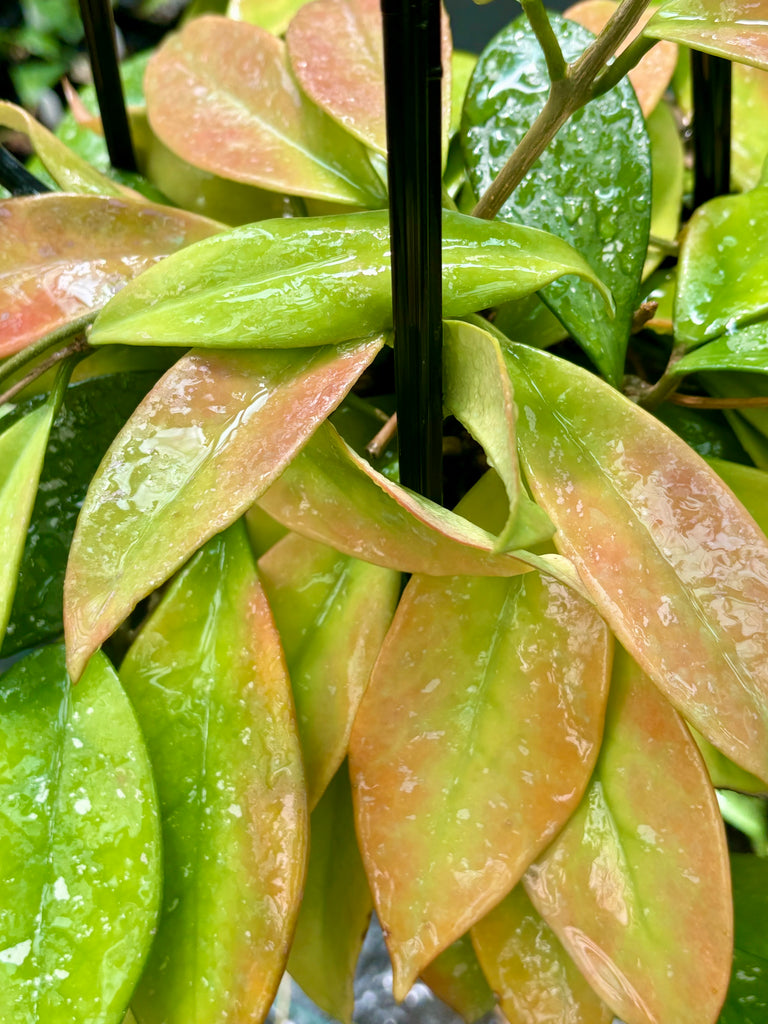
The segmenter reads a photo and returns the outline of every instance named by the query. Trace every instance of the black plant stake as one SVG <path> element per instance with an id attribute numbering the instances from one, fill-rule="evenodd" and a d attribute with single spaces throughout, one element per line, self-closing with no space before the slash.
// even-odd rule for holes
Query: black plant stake
<path id="1" fill-rule="evenodd" d="M 12 196 L 20 196 L 40 194 L 50 192 L 50 188 L 33 175 L 10 153 L 4 147 L 0 146 L 0 184 L 8 190 Z"/>
<path id="2" fill-rule="evenodd" d="M 113 14 L 109 0 L 80 0 L 80 7 L 105 138 L 111 164 L 115 168 L 128 171 L 136 171 L 137 167 L 119 71 Z"/>
<path id="3" fill-rule="evenodd" d="M 693 93 L 694 191 L 694 206 L 698 206 L 710 199 L 730 192 L 731 114 L 731 89 L 732 67 L 730 60 L 691 50 L 691 62 Z"/>
<path id="4" fill-rule="evenodd" d="M 442 496 L 442 390 L 441 133 L 440 129 L 441 103 L 440 0 L 382 0 L 386 96 L 396 394 L 398 425 L 400 478 L 403 484 L 438 502 Z"/>

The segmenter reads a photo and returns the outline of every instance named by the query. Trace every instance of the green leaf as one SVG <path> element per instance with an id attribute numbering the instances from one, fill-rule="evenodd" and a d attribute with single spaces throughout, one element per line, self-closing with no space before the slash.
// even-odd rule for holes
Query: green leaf
<path id="1" fill-rule="evenodd" d="M 285 45 L 267 31 L 241 21 L 210 15 L 189 21 L 180 32 L 167 37 L 154 54 L 145 73 L 145 89 L 149 121 L 153 131 L 176 154 L 208 172 L 271 190 L 355 205 L 380 207 L 386 200 L 385 188 L 370 164 L 365 148 L 305 97 L 291 76 Z"/>
<path id="2" fill-rule="evenodd" d="M 467 1024 L 474 1024 L 481 1017 L 493 1011 L 496 1005 L 496 1000 L 475 954 L 468 934 L 456 940 L 421 971 L 421 978 L 439 999 L 461 1016 Z"/>
<path id="3" fill-rule="evenodd" d="M 768 468 L 768 407 L 764 406 L 751 407 L 745 405 L 736 410 L 724 410 L 725 415 L 745 449 L 756 464 L 762 468 Z M 715 373 L 702 373 L 699 379 L 709 393 L 715 397 L 737 399 L 768 398 L 768 378 L 762 374 L 723 371 Z"/>
<path id="4" fill-rule="evenodd" d="M 679 378 L 691 373 L 714 371 L 744 371 L 764 374 L 768 374 L 768 323 L 762 322 L 735 331 L 704 344 L 683 356 L 669 368 L 668 373 L 673 378 Z"/>
<path id="5" fill-rule="evenodd" d="M 762 130 L 768 113 L 768 73 L 744 64 L 734 64 L 732 70 L 731 179 L 733 188 L 738 191 L 746 191 L 758 185 L 762 168 L 768 153 L 768 143 Z"/>
<path id="6" fill-rule="evenodd" d="M 298 10 L 305 4 L 308 0 L 229 0 L 226 13 L 229 18 L 247 22 L 265 29 L 276 35 L 283 35 L 291 20 Z"/>
<path id="7" fill-rule="evenodd" d="M 684 723 L 626 653 L 617 649 L 603 745 L 594 775 L 582 804 L 553 844 L 525 876 L 525 886 L 532 901 L 597 993 L 626 1024 L 673 1021 L 677 1024 L 714 1024 L 725 993 L 731 966 L 732 921 L 727 846 L 718 808 L 706 771 Z"/>
<path id="8" fill-rule="evenodd" d="M 718 56 L 768 70 L 768 2 L 764 0 L 669 0 L 660 7 L 645 29 L 644 34 L 653 38 L 669 40 Z"/>
<path id="9" fill-rule="evenodd" d="M 768 317 L 768 257 L 756 227 L 768 218 L 768 189 L 758 188 L 742 195 L 718 197 L 698 208 L 688 222 L 680 253 L 674 323 L 677 342 L 693 348 L 724 333 Z"/>
<path id="10" fill-rule="evenodd" d="M 680 406 L 667 401 L 654 410 L 654 415 L 678 435 L 697 453 L 708 460 L 712 458 L 726 459 L 733 462 L 748 463 L 749 457 L 735 435 L 721 411 Z"/>
<path id="11" fill-rule="evenodd" d="M 402 999 L 425 966 L 483 916 L 517 883 L 527 866 L 548 844 L 576 806 L 588 782 L 600 743 L 611 658 L 611 635 L 590 604 L 551 577 L 534 572 L 508 580 L 467 576 L 441 577 L 414 576 L 406 588 L 355 721 L 350 744 L 350 764 L 360 848 L 393 964 L 395 998 Z"/>
<path id="12" fill-rule="evenodd" d="M 156 797 L 148 758 L 135 716 L 110 664 L 100 653 L 93 658 L 76 689 L 65 674 L 63 649 L 53 646 L 35 651 L 0 678 L 2 737 L 0 741 L 0 802 L 4 810 L 0 862 L 0 1018 L 19 1024 L 120 1024 L 152 941 L 160 900 L 160 832 Z"/>
<path id="13" fill-rule="evenodd" d="M 211 1024 L 225 1020 L 261 1020 L 267 1012 L 282 975 L 304 881 L 307 829 L 303 774 L 290 686 L 276 630 L 260 584 L 243 526 L 239 524 L 210 541 L 177 578 L 127 654 L 120 671 L 146 736 L 162 809 L 165 874 L 163 912 L 152 953 L 131 1004 L 142 1024 Z"/>
<path id="14" fill-rule="evenodd" d="M 89 484 L 108 446 L 141 399 L 157 379 L 157 372 L 141 371 L 133 373 L 110 374 L 69 385 L 51 430 L 18 575 L 16 594 L 4 643 L 0 648 L 2 656 L 60 637 L 63 631 L 62 608 L 63 585 L 67 558 L 77 517 Z M 14 516 L 19 517 L 19 504 L 14 502 Z"/>
<path id="15" fill-rule="evenodd" d="M 282 218 L 242 227 L 203 242 L 144 274 L 110 303 L 99 317 L 89 339 L 95 344 L 113 342 L 240 347 L 292 347 L 341 342 L 385 329 L 392 323 L 389 225 L 388 212 L 381 211 L 296 219 Z M 532 292 L 563 274 L 579 274 L 606 292 L 585 262 L 566 242 L 532 228 L 484 221 L 445 211 L 443 218 L 443 314 L 450 318 Z"/>
<path id="16" fill-rule="evenodd" d="M 651 416 L 584 370 L 544 352 L 509 344 L 506 355 L 519 407 L 518 434 L 522 463 L 536 500 L 546 509 L 558 529 L 555 540 L 559 550 L 574 562 L 585 586 L 618 638 L 684 716 L 737 764 L 768 780 L 768 539 L 716 474 L 682 441 Z"/>
<path id="17" fill-rule="evenodd" d="M 485 974 L 498 997 L 501 1009 L 508 1024 L 554 1024 L 561 1021 L 570 1024 L 611 1024 L 614 1015 L 591 988 L 553 932 L 532 905 L 522 885 L 518 886 L 471 930 L 472 941 Z"/>
<path id="18" fill-rule="evenodd" d="M 657 238 L 672 241 L 676 239 L 680 225 L 684 187 L 684 149 L 677 122 L 669 104 L 660 101 L 645 121 L 650 140 L 652 171 L 651 234 Z M 652 245 L 644 264 L 643 279 L 664 260 L 665 253 Z"/>
<path id="19" fill-rule="evenodd" d="M 353 981 L 357 962 L 373 909 L 373 904 L 357 844 L 347 766 L 343 765 L 336 774 L 311 816 L 311 848 L 304 892 L 287 967 L 289 973 L 315 1004 L 332 1017 L 346 1024 L 351 1024 L 354 1001 Z"/>
<path id="20" fill-rule="evenodd" d="M 768 471 L 745 465 L 741 465 L 718 458 L 709 458 L 707 461 L 721 479 L 730 487 L 764 532 L 768 535 Z"/>
<path id="21" fill-rule="evenodd" d="M 89 488 L 72 542 L 64 591 L 64 616 L 70 672 L 76 679 L 89 656 L 118 626 L 139 601 L 167 579 L 207 540 L 237 519 L 284 469 L 316 427 L 340 401 L 382 346 L 382 337 L 314 350 L 205 353 L 193 350 L 167 372 L 126 423 L 111 446 Z"/>
<path id="22" fill-rule="evenodd" d="M 32 342 L 77 321 L 104 305 L 126 282 L 173 251 L 217 232 L 221 226 L 205 218 L 138 199 L 64 195 L 53 193 L 0 202 L 0 305 L 4 311 L 0 321 L 0 358 L 16 352 Z"/>
<path id="23" fill-rule="evenodd" d="M 731 865 L 735 921 L 735 938 L 734 961 L 730 985 L 719 1024 L 763 1024 L 768 1014 L 768 944 L 766 937 L 765 921 L 768 917 L 768 862 L 746 854 L 731 854 Z"/>
<path id="24" fill-rule="evenodd" d="M 10 617 L 29 524 L 33 509 L 50 430 L 59 407 L 70 369 L 68 365 L 58 371 L 55 387 L 45 403 L 27 414 L 0 433 L 0 646 L 3 640 Z"/>
<path id="25" fill-rule="evenodd" d="M 741 832 L 748 838 L 757 857 L 768 857 L 768 806 L 763 796 L 758 797 L 742 792 L 723 791 L 717 793 L 717 800 L 724 821 Z"/>
<path id="26" fill-rule="evenodd" d="M 541 295 L 607 379 L 618 386 L 623 376 L 625 351 L 647 246 L 651 204 L 650 146 L 640 109 L 630 84 L 626 81 L 581 109 L 564 126 L 498 214 L 502 220 L 547 228 L 576 246 L 612 291 L 617 315 L 611 320 L 593 290 L 570 278 L 544 288 Z M 482 55 L 472 79 L 464 110 L 463 139 L 470 180 L 476 195 L 485 192 L 544 105 L 550 85 L 543 53 L 526 18 L 519 18 L 499 34 Z M 554 15 L 550 17 L 567 60 L 576 58 L 594 37 L 584 28 Z"/>
<path id="27" fill-rule="evenodd" d="M 761 780 L 747 772 L 731 761 L 699 733 L 689 725 L 690 730 L 703 758 L 713 786 L 718 789 L 728 789 L 751 794 L 766 794 L 766 784 Z"/>
<path id="28" fill-rule="evenodd" d="M 283 644 L 297 711 L 297 718 L 307 777 L 307 798 L 310 809 L 314 808 L 345 757 L 354 718 L 397 604 L 400 590 L 400 573 L 363 562 L 297 534 L 290 534 L 271 548 L 259 561 L 259 572 Z"/>

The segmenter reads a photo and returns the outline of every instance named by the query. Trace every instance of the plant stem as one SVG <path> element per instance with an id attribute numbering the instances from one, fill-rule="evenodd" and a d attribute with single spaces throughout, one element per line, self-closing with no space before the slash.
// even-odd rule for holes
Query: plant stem
<path id="1" fill-rule="evenodd" d="M 594 81 L 648 6 L 649 0 L 624 0 L 595 40 L 574 63 L 569 66 L 565 77 L 552 81 L 549 95 L 543 109 L 505 165 L 472 211 L 473 216 L 493 219 L 568 118 L 591 99 Z"/>
<path id="2" fill-rule="evenodd" d="M 94 320 L 98 311 L 93 311 L 75 321 L 70 322 L 62 327 L 27 345 L 20 351 L 0 362 L 0 382 L 10 377 L 20 368 L 60 342 L 80 332 Z"/>
<path id="3" fill-rule="evenodd" d="M 393 413 L 386 422 L 366 446 L 366 451 L 374 458 L 379 458 L 383 453 L 397 431 L 397 413 Z"/>
<path id="4" fill-rule="evenodd" d="M 84 354 L 92 349 L 87 341 L 84 334 L 79 334 L 70 344 L 54 353 L 47 359 L 36 366 L 23 378 L 17 382 L 0 395 L 0 406 L 8 402 L 51 368 L 71 356 L 78 354 Z"/>
<path id="5" fill-rule="evenodd" d="M 675 393 L 668 399 L 675 404 L 706 409 L 729 409 L 736 410 L 744 408 L 768 408 L 768 396 L 762 396 L 735 398 L 718 398 L 706 396 L 687 395 Z"/>
<path id="6" fill-rule="evenodd" d="M 717 196 L 728 193 L 730 189 L 731 115 L 731 95 L 732 67 L 730 61 L 701 52 L 691 50 L 691 62 L 693 97 L 694 190 L 694 203 L 696 207 Z"/>
<path id="7" fill-rule="evenodd" d="M 568 65 L 563 54 L 558 40 L 553 30 L 542 0 L 521 0 L 521 5 L 538 40 L 546 60 L 550 81 L 555 82 L 566 77 L 568 70 Z"/>
<path id="8" fill-rule="evenodd" d="M 617 55 L 613 63 L 600 73 L 593 83 L 591 91 L 591 98 L 595 98 L 609 91 L 619 83 L 629 72 L 633 70 L 644 56 L 657 44 L 658 40 L 646 37 L 641 35 L 631 42 L 626 49 Z"/>
<path id="9" fill-rule="evenodd" d="M 109 0 L 80 0 L 80 7 L 105 139 L 112 167 L 127 171 L 137 171 L 137 164 L 133 147 L 120 74 L 116 43 L 114 18 Z"/>
<path id="10" fill-rule="evenodd" d="M 4 186 L 14 197 L 49 193 L 51 189 L 27 170 L 22 163 L 3 147 L 0 145 L 0 185 Z"/>

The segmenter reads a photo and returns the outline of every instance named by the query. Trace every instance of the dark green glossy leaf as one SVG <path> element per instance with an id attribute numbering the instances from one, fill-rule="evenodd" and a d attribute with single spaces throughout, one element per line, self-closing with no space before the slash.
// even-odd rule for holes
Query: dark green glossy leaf
<path id="1" fill-rule="evenodd" d="M 294 698 L 307 779 L 307 800 L 312 810 L 345 758 L 354 718 L 396 607 L 400 589 L 400 573 L 358 560 L 297 534 L 290 534 L 272 547 L 259 561 L 259 570 L 285 652 Z"/>
<path id="2" fill-rule="evenodd" d="M 456 940 L 434 960 L 421 971 L 421 978 L 438 997 L 465 1020 L 466 1024 L 474 1024 L 481 1017 L 494 1010 L 496 1001 L 473 948 L 468 934 Z"/>
<path id="3" fill-rule="evenodd" d="M 74 535 L 65 582 L 64 615 L 70 671 L 75 679 L 90 654 L 113 632 L 139 600 L 160 585 L 208 539 L 238 518 L 283 470 L 315 428 L 340 401 L 379 350 L 384 340 L 380 337 L 354 343 L 309 350 L 202 353 L 194 350 L 178 361 L 153 388 L 115 439 L 91 484 Z"/>
<path id="4" fill-rule="evenodd" d="M 667 0 L 646 27 L 644 34 L 653 38 L 669 40 L 731 60 L 768 70 L 768 2 L 764 0 Z"/>
<path id="5" fill-rule="evenodd" d="M 706 459 L 715 458 L 726 459 L 732 462 L 749 463 L 749 458 L 722 412 L 718 410 L 699 409 L 686 407 L 667 402 L 654 410 L 654 414 L 667 426 L 682 438 L 693 450 Z"/>
<path id="6" fill-rule="evenodd" d="M 424 967 L 483 916 L 518 882 L 523 872 L 566 821 L 586 787 L 600 744 L 612 649 L 611 636 L 593 607 L 563 584 L 537 572 L 507 580 L 484 577 L 412 577 L 402 597 L 356 718 L 350 743 L 350 767 L 361 852 L 393 964 L 395 997 L 402 999 Z"/>
<path id="7" fill-rule="evenodd" d="M 676 340 L 690 349 L 724 333 L 768 317 L 768 258 L 758 226 L 768 219 L 768 188 L 757 188 L 743 195 L 718 197 L 698 208 L 688 223 L 680 253 L 674 320 Z"/>
<path id="8" fill-rule="evenodd" d="M 763 469 L 768 469 L 768 436 L 758 429 L 738 412 L 726 410 L 724 414 L 728 422 L 745 450 L 755 465 Z"/>
<path id="9" fill-rule="evenodd" d="M 728 856 L 723 825 L 708 775 L 684 722 L 623 649 L 617 649 L 602 751 L 585 799 L 555 841 L 524 877 L 528 895 L 597 993 L 626 1024 L 649 1024 L 659 1021 L 681 1024 L 714 1024 L 728 985 L 733 934 Z"/>
<path id="10" fill-rule="evenodd" d="M 217 1024 L 222 1021 L 258 1022 L 266 1015 L 284 968 L 304 880 L 307 828 L 303 774 L 290 686 L 278 638 L 241 523 L 210 541 L 180 574 L 126 656 L 120 672 L 147 738 L 162 810 L 165 871 L 163 914 L 150 959 L 132 1003 L 141 1024 Z"/>
<path id="11" fill-rule="evenodd" d="M 613 292 L 617 313 L 612 320 L 593 291 L 570 278 L 544 288 L 542 296 L 609 381 L 617 385 L 622 379 L 626 346 L 647 246 L 651 205 L 650 145 L 639 106 L 630 84 L 626 81 L 580 110 L 564 126 L 499 213 L 500 219 L 545 228 L 574 244 Z M 543 106 L 549 89 L 549 78 L 541 49 L 526 19 L 521 17 L 496 37 L 483 54 L 473 76 L 464 110 L 463 139 L 472 188 L 478 196 L 488 187 Z M 594 38 L 586 29 L 553 15 L 552 21 L 567 59 L 575 59 Z"/>
<path id="12" fill-rule="evenodd" d="M 89 339 L 95 344 L 111 342 L 188 345 L 193 342 L 216 347 L 291 347 L 333 343 L 358 338 L 392 325 L 388 211 L 296 219 L 282 218 L 242 227 L 208 240 L 163 263 L 161 274 L 151 269 L 118 295 L 99 316 Z M 580 275 L 601 288 L 591 269 L 567 243 L 533 228 L 483 221 L 445 211 L 443 221 L 443 292 L 444 316 L 456 316 L 532 292 L 563 274 Z"/>
<path id="13" fill-rule="evenodd" d="M 373 909 L 373 904 L 357 844 L 347 765 L 342 765 L 313 812 L 310 819 L 311 847 L 304 893 L 287 967 L 289 973 L 313 1002 L 332 1017 L 346 1024 L 351 1024 L 354 1000 L 353 984 L 356 965 Z"/>
<path id="14" fill-rule="evenodd" d="M 62 648 L 52 647 L 35 651 L 0 678 L 2 737 L 0 741 L 0 800 L 3 810 L 0 850 L 0 1020 L 21 1024 L 120 1024 L 150 945 L 159 909 L 161 880 L 159 818 L 150 765 L 134 712 L 110 664 L 100 653 L 94 656 L 76 689 L 66 675 Z"/>
<path id="15" fill-rule="evenodd" d="M 763 322 L 742 328 L 707 343 L 686 354 L 670 367 L 669 374 L 673 377 L 680 377 L 697 372 L 728 370 L 768 374 L 768 323 Z"/>

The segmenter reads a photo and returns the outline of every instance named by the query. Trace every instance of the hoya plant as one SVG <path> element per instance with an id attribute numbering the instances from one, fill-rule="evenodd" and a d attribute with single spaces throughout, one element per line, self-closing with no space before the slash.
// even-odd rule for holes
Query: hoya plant
<path id="1" fill-rule="evenodd" d="M 764 1024 L 768 1017 L 765 793 L 768 787 L 768 180 L 765 176 L 768 45 L 765 3 L 671 0 L 652 13 L 644 0 L 587 0 L 560 17 L 535 0 L 475 58 L 452 50 L 448 20 L 442 22 L 441 246 L 425 274 L 441 295 L 443 321 L 437 432 L 443 462 L 433 494 L 403 482 L 425 396 L 393 391 L 401 331 L 393 317 L 389 196 L 397 171 L 386 159 L 404 107 L 385 116 L 382 23 L 378 0 L 231 0 L 227 11 L 189 17 L 154 50 L 124 64 L 126 160 L 105 145 L 115 124 L 109 98 L 70 91 L 70 111 L 55 136 L 19 107 L 0 102 L 0 125 L 28 135 L 37 156 L 27 169 L 2 163 L 10 197 L 0 202 L 0 769 L 0 1020 L 22 1024 L 217 1024 L 263 1020 L 286 973 L 332 1018 L 352 1021 L 354 967 L 374 909 L 385 934 L 398 1001 L 419 978 L 470 1023 L 494 1008 L 515 1024 Z M 695 114 L 695 181 L 688 136 Z"/>

